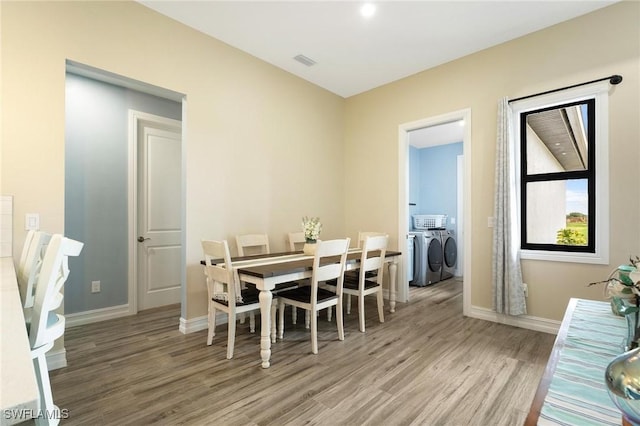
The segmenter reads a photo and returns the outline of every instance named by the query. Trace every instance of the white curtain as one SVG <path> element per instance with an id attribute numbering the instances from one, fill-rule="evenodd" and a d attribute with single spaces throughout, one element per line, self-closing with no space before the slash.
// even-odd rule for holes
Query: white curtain
<path id="1" fill-rule="evenodd" d="M 516 169 L 516 157 L 515 140 L 513 132 L 512 113 L 507 98 L 503 98 L 498 105 L 494 209 L 495 220 L 493 236 L 493 308 L 496 312 L 511 315 L 521 315 L 526 314 L 526 305 L 523 286 L 519 252 L 520 240 L 519 232 Z"/>

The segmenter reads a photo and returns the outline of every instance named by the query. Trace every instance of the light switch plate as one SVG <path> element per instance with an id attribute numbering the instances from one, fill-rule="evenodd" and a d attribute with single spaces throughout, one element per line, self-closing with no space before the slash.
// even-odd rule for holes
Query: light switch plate
<path id="1" fill-rule="evenodd" d="M 29 213 L 25 214 L 25 230 L 39 230 L 39 214 L 37 213 Z"/>

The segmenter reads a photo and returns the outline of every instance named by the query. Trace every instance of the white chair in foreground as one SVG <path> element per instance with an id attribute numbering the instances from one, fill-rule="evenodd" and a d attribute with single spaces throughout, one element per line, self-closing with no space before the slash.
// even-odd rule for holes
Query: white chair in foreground
<path id="1" fill-rule="evenodd" d="M 363 244 L 361 257 L 357 276 L 355 279 L 350 275 L 345 275 L 343 290 L 344 294 L 358 296 L 359 331 L 365 332 L 365 319 L 364 298 L 368 295 L 376 294 L 379 319 L 381 323 L 384 322 L 384 316 L 383 309 L 384 305 L 382 289 L 384 260 L 388 243 L 388 235 L 366 237 Z M 367 273 L 376 271 L 376 273 L 371 279 Z"/>
<path id="2" fill-rule="evenodd" d="M 34 304 L 36 288 L 38 279 L 47 247 L 51 238 L 50 234 L 44 232 L 34 231 L 30 236 L 29 246 L 26 253 L 21 260 L 22 267 L 18 272 L 18 281 L 20 294 L 23 305 L 25 309 L 25 319 L 28 324 L 30 321 L 32 308 Z"/>
<path id="3" fill-rule="evenodd" d="M 211 345 L 215 332 L 217 309 L 228 314 L 228 326 L 227 359 L 233 358 L 237 315 L 248 312 L 254 313 L 260 310 L 259 293 L 255 288 L 241 290 L 239 281 L 233 267 L 228 245 L 226 240 L 221 241 L 203 240 L 202 245 L 205 257 L 205 273 L 207 277 L 208 305 L 208 328 L 207 345 Z M 251 333 L 255 331 L 254 315 L 250 316 L 250 327 Z M 213 264 L 213 259 L 223 259 L 225 263 Z"/>
<path id="4" fill-rule="evenodd" d="M 24 268 L 26 261 L 29 249 L 31 242 L 36 231 L 34 230 L 29 230 L 26 235 L 22 250 L 20 259 L 18 265 L 16 269 L 18 277 L 19 278 Z"/>
<path id="5" fill-rule="evenodd" d="M 57 425 L 61 417 L 59 408 L 54 405 L 46 359 L 46 354 L 53 346 L 55 340 L 64 334 L 65 326 L 65 319 L 63 315 L 58 314 L 54 311 L 61 306 L 63 299 L 62 288 L 69 274 L 68 261 L 68 256 L 78 256 L 84 244 L 57 234 L 52 236 L 47 248 L 39 274 L 29 331 L 29 337 L 33 362 L 40 393 L 40 401 L 41 415 L 36 420 L 36 424 L 51 425 Z"/>
<path id="6" fill-rule="evenodd" d="M 317 311 L 336 305 L 336 320 L 339 340 L 344 340 L 344 334 L 342 310 L 342 292 L 345 264 L 350 240 L 346 239 L 318 241 L 313 262 L 313 271 L 310 285 L 282 291 L 278 295 L 279 309 L 281 314 L 279 318 L 279 335 L 283 339 L 284 329 L 284 319 L 282 314 L 285 306 L 287 304 L 310 311 L 312 353 L 318 354 L 317 331 Z M 327 281 L 335 279 L 337 284 L 335 292 L 319 287 L 319 283 Z M 328 262 L 326 258 L 339 256 L 339 262 Z"/>

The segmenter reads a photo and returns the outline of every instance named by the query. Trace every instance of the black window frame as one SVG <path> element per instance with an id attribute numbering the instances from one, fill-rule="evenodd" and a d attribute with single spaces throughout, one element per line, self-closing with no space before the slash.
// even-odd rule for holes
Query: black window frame
<path id="1" fill-rule="evenodd" d="M 596 253 L 596 142 L 596 98 L 588 98 L 583 100 L 569 102 L 547 107 L 530 110 L 519 113 L 520 125 L 520 178 L 521 250 L 532 250 L 558 252 Z M 555 244 L 529 243 L 527 239 L 527 184 L 535 182 L 563 181 L 587 178 L 588 205 L 587 246 Z M 532 114 L 580 105 L 587 104 L 587 170 L 544 173 L 527 175 L 527 117 Z"/>

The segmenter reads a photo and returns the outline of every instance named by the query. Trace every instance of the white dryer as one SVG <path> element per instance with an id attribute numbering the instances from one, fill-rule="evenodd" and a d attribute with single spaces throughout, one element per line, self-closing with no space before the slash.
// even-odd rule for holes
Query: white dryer
<path id="1" fill-rule="evenodd" d="M 454 276 L 457 263 L 457 244 L 455 238 L 454 230 L 441 230 L 441 235 L 443 251 L 442 272 L 441 279 L 444 280 Z"/>
<path id="2" fill-rule="evenodd" d="M 410 285 L 417 286 L 426 286 L 437 282 L 441 280 L 443 257 L 443 251 L 440 231 L 434 230 L 426 230 L 424 231 L 409 232 L 414 236 L 414 259 L 413 278 L 410 282 Z"/>

